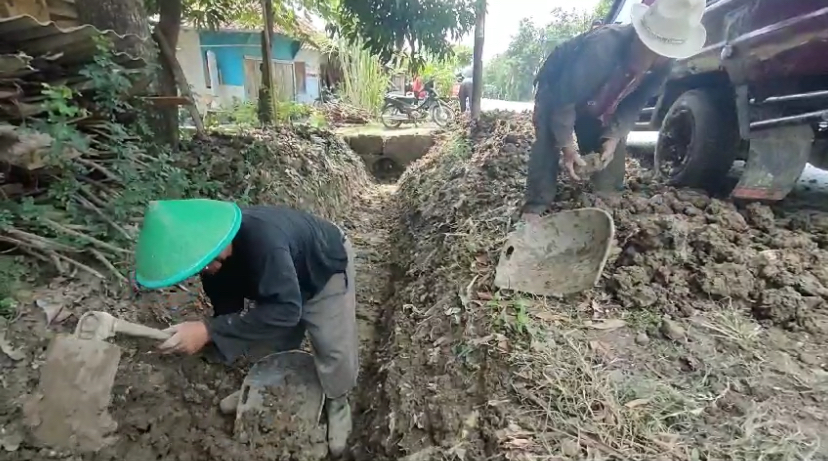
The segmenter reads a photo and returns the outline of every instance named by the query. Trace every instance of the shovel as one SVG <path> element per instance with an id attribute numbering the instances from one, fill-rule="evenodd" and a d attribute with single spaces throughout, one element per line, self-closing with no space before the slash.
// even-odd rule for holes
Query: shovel
<path id="1" fill-rule="evenodd" d="M 613 219 L 607 212 L 597 208 L 584 208 L 565 211 L 542 217 L 538 221 L 522 224 L 508 236 L 500 255 L 494 282 L 497 287 L 543 296 L 564 296 L 592 288 L 598 281 L 606 263 L 615 231 Z"/>
<path id="2" fill-rule="evenodd" d="M 320 430 L 318 426 L 324 406 L 325 395 L 318 377 L 313 356 L 305 351 L 293 350 L 271 354 L 256 362 L 251 368 L 243 382 L 241 390 L 226 399 L 237 399 L 234 429 L 236 439 L 243 443 L 260 444 L 268 432 L 274 432 L 278 438 L 281 431 L 289 431 L 293 440 L 307 440 L 311 438 L 310 434 L 298 434 L 297 431 L 304 431 L 309 433 Z"/>
<path id="3" fill-rule="evenodd" d="M 110 444 L 115 439 L 109 436 L 118 426 L 107 412 L 111 397 L 111 393 L 121 354 L 121 348 L 105 341 L 119 333 L 134 336 L 162 340 L 168 339 L 171 335 L 160 330 L 120 320 L 106 312 L 86 312 L 80 319 L 73 334 L 59 334 L 52 341 L 47 349 L 38 390 L 24 405 L 24 418 L 32 433 L 41 443 L 54 448 L 94 452 Z"/>

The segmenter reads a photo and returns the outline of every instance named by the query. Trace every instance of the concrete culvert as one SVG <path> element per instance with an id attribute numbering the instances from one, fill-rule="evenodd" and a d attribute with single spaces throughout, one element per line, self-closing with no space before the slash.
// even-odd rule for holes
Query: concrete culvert
<path id="1" fill-rule="evenodd" d="M 371 172 L 378 182 L 392 183 L 397 181 L 405 170 L 405 168 L 395 161 L 387 157 L 381 157 L 373 161 Z"/>
<path id="2" fill-rule="evenodd" d="M 431 128 L 415 128 L 387 131 L 380 130 L 373 127 L 358 127 L 338 130 L 348 144 L 364 161 L 368 170 L 381 182 L 395 182 L 410 164 L 425 155 L 434 144 L 437 131 Z"/>

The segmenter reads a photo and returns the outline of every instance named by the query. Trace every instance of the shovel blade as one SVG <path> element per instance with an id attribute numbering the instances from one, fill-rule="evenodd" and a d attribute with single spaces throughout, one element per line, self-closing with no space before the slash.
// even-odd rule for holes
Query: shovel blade
<path id="1" fill-rule="evenodd" d="M 121 354 L 120 347 L 103 341 L 93 340 L 82 340 L 70 335 L 56 335 L 47 350 L 45 363 L 42 368 L 38 390 L 24 406 L 24 418 L 32 433 L 41 443 L 54 448 L 94 452 L 110 444 L 113 440 L 109 435 L 118 427 L 106 410 L 111 401 L 111 393 Z"/>
<path id="2" fill-rule="evenodd" d="M 781 200 L 792 190 L 808 162 L 814 137 L 813 130 L 806 124 L 796 126 L 786 126 L 759 131 L 751 135 L 749 156 L 739 182 L 731 194 L 734 198 L 775 201 Z"/>
<path id="3" fill-rule="evenodd" d="M 614 235 L 614 222 L 607 212 L 595 207 L 565 211 L 546 216 L 533 223 L 523 223 L 508 237 L 500 255 L 494 283 L 498 287 L 543 296 L 562 296 L 579 292 L 593 287 L 603 271 Z"/>
<path id="4" fill-rule="evenodd" d="M 296 350 L 271 354 L 261 359 L 252 366 L 243 383 L 238 403 L 235 430 L 237 438 L 246 440 L 257 428 L 250 428 L 247 419 L 255 414 L 268 413 L 272 415 L 289 414 L 294 418 L 305 422 L 298 427 L 313 427 L 318 423 L 323 408 L 325 395 L 318 377 L 313 356 L 306 352 Z"/>

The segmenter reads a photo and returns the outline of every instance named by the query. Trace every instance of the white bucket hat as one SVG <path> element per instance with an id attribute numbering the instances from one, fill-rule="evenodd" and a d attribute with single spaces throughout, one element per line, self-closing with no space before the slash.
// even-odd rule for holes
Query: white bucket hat
<path id="1" fill-rule="evenodd" d="M 639 38 L 649 49 L 659 55 L 676 59 L 681 59 L 689 57 L 699 52 L 704 46 L 706 39 L 706 31 L 701 22 L 705 7 L 705 0 L 655 0 L 651 7 L 641 3 L 632 4 L 631 15 L 632 23 Z"/>

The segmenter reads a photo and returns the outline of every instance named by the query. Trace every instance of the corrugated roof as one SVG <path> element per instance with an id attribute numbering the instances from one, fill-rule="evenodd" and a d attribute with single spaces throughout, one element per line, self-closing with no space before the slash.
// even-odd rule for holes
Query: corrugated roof
<path id="1" fill-rule="evenodd" d="M 55 22 L 41 22 L 26 14 L 0 19 L 0 119 L 18 119 L 39 114 L 45 110 L 43 104 L 42 84 L 64 85 L 79 91 L 89 87 L 88 79 L 78 74 L 79 67 L 91 62 L 98 51 L 95 38 L 102 35 L 111 39 L 116 46 L 135 43 L 141 39 L 135 35 L 122 36 L 112 31 L 101 31 L 89 25 L 82 26 L 60 27 Z M 145 66 L 144 60 L 122 52 L 116 52 L 112 59 L 124 67 L 135 68 Z"/>
<path id="2" fill-rule="evenodd" d="M 102 34 L 112 40 L 116 45 L 125 40 L 140 40 L 136 35 L 123 36 L 111 31 L 101 31 L 90 25 L 62 28 L 53 22 L 42 23 L 30 16 L 23 15 L 7 18 L 0 18 L 0 54 L 4 60 L 22 53 L 34 58 L 43 57 L 62 65 L 71 65 L 90 61 L 97 52 L 96 37 Z M 117 53 L 116 58 L 118 62 L 131 67 L 144 65 L 143 60 L 130 56 L 125 53 Z"/>
<path id="3" fill-rule="evenodd" d="M 294 17 L 296 25 L 296 32 L 289 32 L 278 24 L 274 24 L 274 33 L 295 39 L 303 42 L 302 48 L 318 50 L 318 46 L 313 41 L 313 36 L 321 32 L 313 25 L 313 23 L 302 16 L 298 14 Z M 237 32 L 260 33 L 262 29 L 253 27 L 249 24 L 235 23 L 229 23 L 216 30 L 218 32 Z M 192 24 L 184 22 L 181 27 L 192 30 L 206 30 L 200 29 Z"/>

